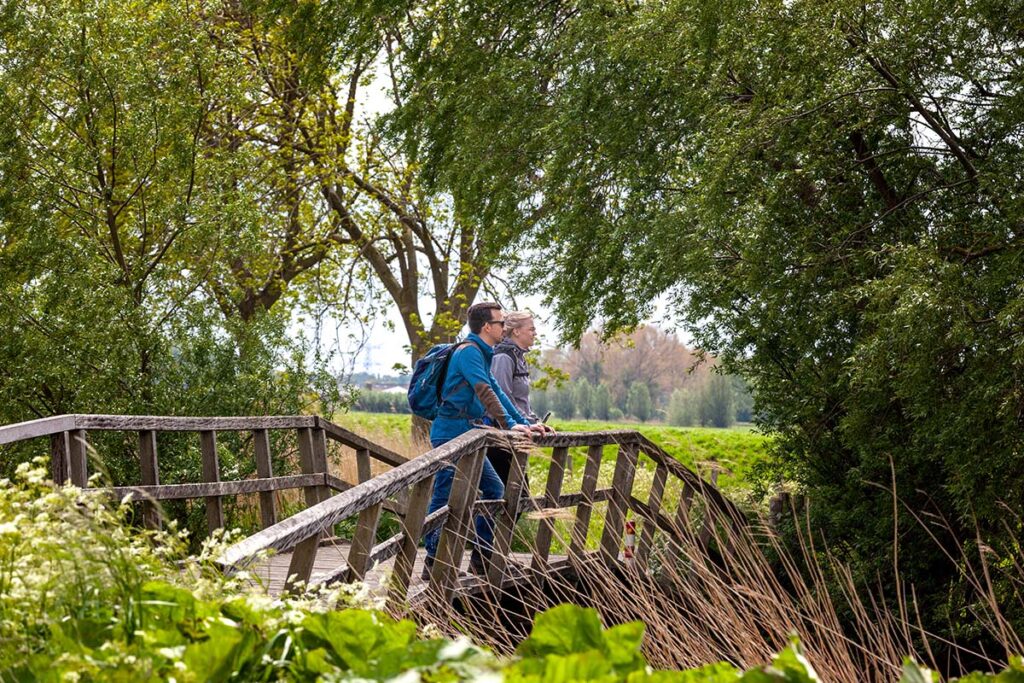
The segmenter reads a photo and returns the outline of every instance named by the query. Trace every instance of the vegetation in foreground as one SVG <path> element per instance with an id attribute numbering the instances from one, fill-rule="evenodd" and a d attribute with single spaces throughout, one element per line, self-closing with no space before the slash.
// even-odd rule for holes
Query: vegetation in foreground
<path id="1" fill-rule="evenodd" d="M 765 665 L 743 672 L 724 662 L 686 671 L 652 671 L 640 650 L 645 628 L 637 621 L 603 629 L 595 611 L 567 604 L 538 616 L 531 634 L 518 646 L 515 658 L 502 659 L 464 639 L 449 639 L 425 632 L 411 621 L 391 619 L 346 587 L 304 598 L 270 598 L 240 575 L 228 579 L 212 569 L 207 561 L 215 545 L 200 557 L 185 557 L 179 534 L 139 532 L 127 526 L 128 505 L 112 508 L 72 487 L 52 489 L 42 469 L 19 466 L 15 481 L 0 480 L 0 681 L 128 681 L 153 678 L 178 681 L 227 680 L 340 681 L 344 680 L 403 681 L 507 680 L 512 681 L 646 681 L 783 683 L 819 680 L 795 641 Z M 1018 681 L 1024 677 L 1024 665 L 1014 659 L 1010 669 L 996 677 L 979 674 L 964 680 Z M 935 680 L 929 671 L 907 661 L 901 680 L 911 683 Z"/>

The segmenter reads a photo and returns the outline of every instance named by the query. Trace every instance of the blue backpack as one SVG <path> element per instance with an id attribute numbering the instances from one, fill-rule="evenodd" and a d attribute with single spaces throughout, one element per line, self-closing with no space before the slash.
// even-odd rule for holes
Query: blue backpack
<path id="1" fill-rule="evenodd" d="M 442 391 L 451 357 L 457 349 L 468 344 L 476 344 L 471 339 L 453 344 L 440 344 L 431 348 L 426 355 L 417 361 L 408 389 L 408 400 L 411 412 L 415 415 L 428 420 L 435 419 L 443 402 Z"/>

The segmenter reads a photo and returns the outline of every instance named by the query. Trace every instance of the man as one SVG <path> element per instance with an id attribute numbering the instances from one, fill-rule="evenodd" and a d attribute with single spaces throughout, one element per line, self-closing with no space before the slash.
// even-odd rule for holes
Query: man
<path id="1" fill-rule="evenodd" d="M 442 401 L 430 431 L 431 446 L 435 448 L 479 426 L 486 415 L 496 427 L 520 432 L 528 437 L 532 430 L 529 422 L 520 413 L 497 384 L 490 371 L 494 345 L 503 338 L 504 314 L 499 304 L 488 302 L 472 305 L 468 312 L 469 333 L 465 343 L 453 352 L 442 387 Z M 479 514 L 475 520 L 477 540 L 470 561 L 470 570 L 479 575 L 485 573 L 485 561 L 491 554 L 493 539 L 493 524 L 489 518 Z M 436 474 L 427 515 L 447 505 L 455 472 L 455 467 L 446 467 Z M 481 499 L 499 499 L 504 497 L 504 486 L 489 462 L 485 458 L 479 483 Z M 440 529 L 428 535 L 425 542 L 427 555 L 422 578 L 428 579 L 440 537 Z"/>

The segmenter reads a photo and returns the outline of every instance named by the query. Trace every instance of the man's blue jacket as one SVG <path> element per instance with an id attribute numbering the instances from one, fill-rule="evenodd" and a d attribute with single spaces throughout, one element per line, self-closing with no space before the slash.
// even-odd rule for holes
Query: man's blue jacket
<path id="1" fill-rule="evenodd" d="M 474 387 L 481 382 L 491 387 L 505 411 L 505 421 L 510 427 L 516 424 L 529 425 L 497 383 L 490 371 L 493 354 L 493 348 L 485 342 L 475 333 L 471 333 L 465 340 L 473 342 L 460 347 L 452 355 L 442 389 L 442 403 L 430 431 L 431 442 L 435 446 L 448 441 L 474 428 L 474 424 L 483 418 L 486 412 L 483 404 L 477 396 Z"/>

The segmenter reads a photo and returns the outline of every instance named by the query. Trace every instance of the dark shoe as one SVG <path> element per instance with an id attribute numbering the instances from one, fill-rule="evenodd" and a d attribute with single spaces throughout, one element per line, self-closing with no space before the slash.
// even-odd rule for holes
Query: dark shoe
<path id="1" fill-rule="evenodd" d="M 431 571 L 433 564 L 434 560 L 433 556 L 425 556 L 423 569 L 421 573 L 421 579 L 424 581 L 429 581 L 431 577 Z"/>

